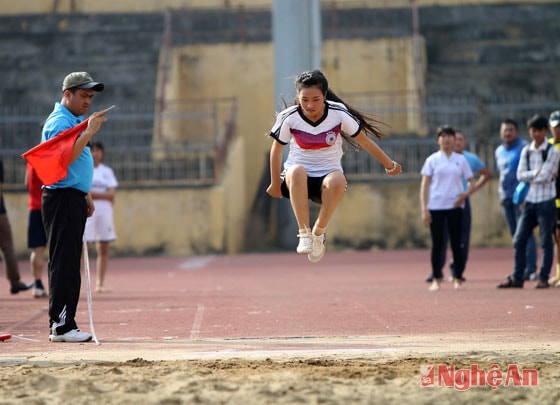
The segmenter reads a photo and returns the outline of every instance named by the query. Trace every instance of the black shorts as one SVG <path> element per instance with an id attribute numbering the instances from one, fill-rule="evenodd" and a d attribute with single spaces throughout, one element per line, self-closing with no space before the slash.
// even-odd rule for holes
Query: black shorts
<path id="1" fill-rule="evenodd" d="M 47 242 L 44 228 L 42 219 L 41 210 L 29 210 L 28 235 L 28 248 L 33 249 L 33 248 L 46 246 Z"/>
<path id="2" fill-rule="evenodd" d="M 556 224 L 556 228 L 560 229 L 560 207 L 557 207 L 556 210 L 557 217 Z"/>
<path id="3" fill-rule="evenodd" d="M 308 193 L 308 198 L 312 201 L 318 204 L 322 204 L 321 194 L 322 196 L 322 185 L 323 181 L 326 176 L 318 177 L 308 177 L 307 185 Z M 289 199 L 290 197 L 289 191 L 284 178 L 281 187 L 281 192 L 284 197 Z"/>

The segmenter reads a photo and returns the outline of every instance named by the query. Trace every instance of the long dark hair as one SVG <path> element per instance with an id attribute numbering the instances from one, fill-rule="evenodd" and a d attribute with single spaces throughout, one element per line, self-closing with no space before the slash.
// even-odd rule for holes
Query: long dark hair
<path id="1" fill-rule="evenodd" d="M 377 126 L 384 123 L 374 119 L 362 113 L 346 103 L 330 89 L 326 78 L 322 72 L 318 70 L 314 70 L 312 71 L 307 71 L 302 73 L 295 78 L 295 83 L 296 91 L 299 95 L 300 89 L 314 87 L 319 88 L 328 100 L 341 103 L 347 108 L 349 112 L 359 120 L 360 128 L 368 135 L 380 139 L 384 136 L 383 132 Z M 345 140 L 351 143 L 353 146 L 358 147 L 356 142 L 346 134 L 342 134 Z M 299 104 L 298 98 L 296 95 L 295 104 Z"/>

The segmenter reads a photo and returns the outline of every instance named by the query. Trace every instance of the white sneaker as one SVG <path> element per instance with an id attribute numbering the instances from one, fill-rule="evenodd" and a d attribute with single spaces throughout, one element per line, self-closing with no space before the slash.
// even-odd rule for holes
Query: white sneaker
<path id="1" fill-rule="evenodd" d="M 73 329 L 61 335 L 57 335 L 53 329 L 53 334 L 49 335 L 49 340 L 53 342 L 86 342 L 91 341 L 92 337 L 89 333 L 83 332 L 78 329 Z"/>
<path id="2" fill-rule="evenodd" d="M 38 298 L 45 298 L 49 297 L 48 293 L 43 289 L 41 288 L 35 287 L 33 290 L 33 297 Z"/>
<path id="3" fill-rule="evenodd" d="M 429 291 L 438 291 L 440 288 L 440 282 L 439 280 L 434 278 L 430 287 L 429 286 Z"/>
<path id="4" fill-rule="evenodd" d="M 300 254 L 309 254 L 312 252 L 313 248 L 313 243 L 312 234 L 310 230 L 308 229 L 307 228 L 305 233 L 300 232 L 298 235 L 299 241 L 296 251 Z"/>
<path id="5" fill-rule="evenodd" d="M 312 262 L 316 262 L 320 261 L 324 254 L 326 250 L 326 232 L 318 236 L 312 234 L 312 251 L 308 255 L 308 259 Z"/>

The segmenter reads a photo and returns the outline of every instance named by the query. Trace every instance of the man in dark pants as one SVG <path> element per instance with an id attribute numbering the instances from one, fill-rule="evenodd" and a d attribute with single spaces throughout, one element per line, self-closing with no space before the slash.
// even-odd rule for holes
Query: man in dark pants
<path id="1" fill-rule="evenodd" d="M 84 229 L 87 217 L 93 213 L 94 208 L 90 192 L 93 175 L 93 160 L 88 144 L 91 138 L 107 120 L 104 116 L 105 110 L 91 115 L 86 129 L 79 135 L 74 144 L 67 175 L 61 180 L 45 187 L 42 199 L 42 213 L 49 249 L 49 263 L 48 267 L 50 298 L 49 303 L 50 331 L 49 339 L 54 342 L 83 342 L 91 340 L 91 334 L 80 331 L 76 323 L 75 316 L 80 292 L 81 280 L 80 269 Z M 61 103 L 56 102 L 52 112 L 44 123 L 42 135 L 42 142 L 52 138 L 65 130 L 73 127 L 83 121 L 90 106 L 95 91 L 102 91 L 105 85 L 95 82 L 87 72 L 74 72 L 65 77 L 62 88 L 63 92 Z"/>
<path id="2" fill-rule="evenodd" d="M 536 115 L 528 120 L 528 127 L 532 142 L 522 149 L 517 175 L 518 180 L 530 183 L 530 187 L 516 229 L 514 237 L 514 273 L 503 283 L 499 284 L 496 288 L 523 288 L 524 282 L 524 273 L 526 262 L 526 251 L 527 241 L 534 230 L 538 225 L 543 256 L 539 278 L 536 285 L 537 289 L 549 288 L 548 280 L 554 257 L 554 251 L 553 232 L 556 225 L 556 178 L 560 156 L 558 150 L 550 145 L 546 138 L 549 127 L 548 118 Z"/>
<path id="3" fill-rule="evenodd" d="M 11 228 L 7 214 L 2 192 L 2 185 L 4 181 L 4 173 L 2 160 L 0 160 L 0 253 L 2 254 L 5 265 L 7 277 L 11 285 L 10 294 L 17 294 L 21 291 L 25 291 L 31 288 L 34 284 L 27 284 L 22 282 L 20 276 L 17 259 L 14 248 Z"/>

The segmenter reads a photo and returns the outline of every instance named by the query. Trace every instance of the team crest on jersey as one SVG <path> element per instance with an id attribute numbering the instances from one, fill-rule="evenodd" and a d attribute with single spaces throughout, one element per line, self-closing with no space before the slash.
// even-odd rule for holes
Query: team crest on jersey
<path id="1" fill-rule="evenodd" d="M 332 145 L 335 143 L 337 134 L 333 131 L 328 131 L 325 135 L 325 141 L 328 145 Z"/>

